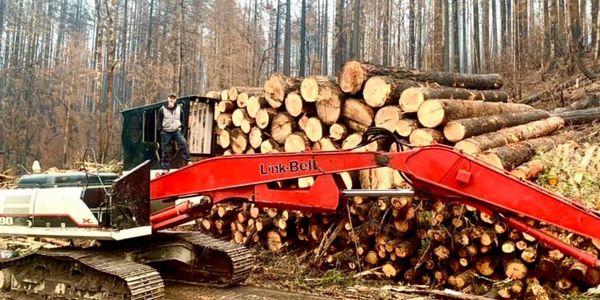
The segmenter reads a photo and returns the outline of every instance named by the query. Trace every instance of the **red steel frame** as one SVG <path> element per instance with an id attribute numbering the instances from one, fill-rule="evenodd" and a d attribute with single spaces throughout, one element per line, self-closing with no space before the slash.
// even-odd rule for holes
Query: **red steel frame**
<path id="1" fill-rule="evenodd" d="M 545 243 L 581 260 L 588 265 L 600 266 L 599 261 L 592 255 L 579 249 L 569 246 L 546 234 L 530 227 L 513 215 L 521 215 L 566 229 L 586 237 L 600 239 L 600 217 L 587 209 L 531 183 L 520 180 L 506 173 L 474 160 L 458 151 L 446 146 L 436 145 L 399 152 L 363 152 L 333 151 L 298 153 L 232 156 L 208 159 L 157 178 L 151 181 L 150 199 L 155 200 L 172 199 L 202 194 L 210 197 L 213 204 L 232 199 L 254 201 L 256 205 L 319 212 L 334 212 L 338 207 L 343 185 L 333 177 L 335 173 L 387 166 L 403 172 L 412 182 L 416 191 L 427 193 L 442 200 L 470 204 L 488 213 L 502 217 L 509 225 L 528 233 Z M 188 201 L 178 206 L 156 213 L 150 219 L 156 230 L 174 226 L 195 218 L 207 208 L 193 207 Z M 310 189 L 270 189 L 267 184 L 280 180 L 293 179 L 308 176 L 315 176 L 315 183 Z"/>

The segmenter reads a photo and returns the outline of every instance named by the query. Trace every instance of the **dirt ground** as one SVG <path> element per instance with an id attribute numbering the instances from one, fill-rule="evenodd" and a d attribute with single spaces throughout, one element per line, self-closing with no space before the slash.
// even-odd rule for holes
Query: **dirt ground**
<path id="1" fill-rule="evenodd" d="M 223 299 L 254 300 L 281 299 L 292 300 L 322 300 L 331 299 L 331 297 L 325 297 L 312 295 L 303 293 L 282 291 L 252 286 L 240 286 L 226 289 L 212 288 L 179 284 L 167 284 L 166 287 L 165 300 L 174 300 L 187 299 L 192 300 Z"/>

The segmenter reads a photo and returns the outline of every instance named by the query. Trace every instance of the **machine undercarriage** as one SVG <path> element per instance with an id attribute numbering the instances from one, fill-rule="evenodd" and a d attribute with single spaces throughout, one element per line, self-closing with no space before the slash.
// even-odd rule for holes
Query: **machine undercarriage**
<path id="1" fill-rule="evenodd" d="M 253 256 L 245 247 L 219 240 L 203 234 L 194 232 L 162 232 L 152 236 L 117 242 L 103 242 L 102 245 L 86 249 L 66 248 L 44 250 L 0 262 L 0 285 L 3 291 L 15 296 L 42 297 L 76 299 L 158 299 L 164 296 L 164 281 L 170 281 L 219 287 L 226 287 L 238 284 L 247 278 L 253 267 Z"/>

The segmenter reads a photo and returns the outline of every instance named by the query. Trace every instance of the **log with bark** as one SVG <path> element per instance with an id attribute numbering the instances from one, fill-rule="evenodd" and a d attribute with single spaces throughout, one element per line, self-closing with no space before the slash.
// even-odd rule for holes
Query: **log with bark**
<path id="1" fill-rule="evenodd" d="M 478 154 L 477 158 L 491 165 L 501 169 L 511 170 L 528 161 L 537 153 L 541 153 L 546 152 L 564 143 L 568 140 L 573 138 L 574 134 L 570 132 L 565 132 L 565 133 L 552 136 L 542 137 L 509 144 L 505 146 L 494 148 Z M 528 172 L 535 172 L 535 169 Z"/>
<path id="2" fill-rule="evenodd" d="M 490 115 L 494 115 L 508 113 L 525 112 L 534 110 L 535 109 L 527 105 L 519 104 L 490 102 L 476 101 L 460 100 L 438 99 L 424 101 L 420 106 L 417 113 L 419 122 L 426 127 L 433 128 L 445 124 L 450 121 L 461 119 Z"/>
<path id="3" fill-rule="evenodd" d="M 557 113 L 555 115 L 560 117 L 564 119 L 566 123 L 573 125 L 589 123 L 594 122 L 600 120 L 600 108 L 592 108 L 590 109 L 576 110 Z"/>
<path id="4" fill-rule="evenodd" d="M 400 97 L 399 104 L 404 112 L 417 112 L 419 107 L 425 100 L 434 99 L 449 99 L 472 100 L 479 100 L 489 102 L 508 102 L 509 97 L 507 93 L 502 91 L 492 90 L 483 91 L 479 90 L 472 90 L 460 88 L 442 87 L 412 87 L 403 91 Z"/>
<path id="5" fill-rule="evenodd" d="M 551 117 L 548 112 L 541 110 L 533 110 L 533 111 L 514 113 L 502 114 L 463 119 L 448 122 L 444 127 L 444 135 L 446 139 L 452 142 L 457 142 L 463 139 L 489 132 L 496 131 L 506 127 L 511 127 Z"/>
<path id="6" fill-rule="evenodd" d="M 484 90 L 489 89 L 499 89 L 503 84 L 503 78 L 498 74 L 464 74 L 445 72 L 424 71 L 412 70 L 399 67 L 390 67 L 377 65 L 362 61 L 350 60 L 344 63 L 340 70 L 338 78 L 338 83 L 340 87 L 345 93 L 353 95 L 361 91 L 366 81 L 373 76 L 391 76 L 402 79 L 407 79 L 420 82 L 436 83 L 441 85 Z"/>
<path id="7" fill-rule="evenodd" d="M 532 160 L 522 164 L 509 172 L 518 178 L 523 179 L 531 179 L 537 177 L 540 173 L 544 171 L 544 164 L 542 160 L 536 159 L 537 160 Z"/>
<path id="8" fill-rule="evenodd" d="M 521 125 L 502 129 L 498 131 L 475 136 L 456 143 L 455 148 L 459 149 L 468 154 L 473 155 L 489 149 L 503 146 L 511 143 L 515 143 L 522 140 L 535 138 L 547 135 L 563 127 L 564 125 L 564 120 L 559 117 L 552 117 L 540 120 Z"/>

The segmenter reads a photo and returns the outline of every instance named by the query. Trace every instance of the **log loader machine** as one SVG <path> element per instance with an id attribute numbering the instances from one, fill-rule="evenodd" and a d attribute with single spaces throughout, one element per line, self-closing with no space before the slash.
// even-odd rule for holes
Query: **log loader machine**
<path id="1" fill-rule="evenodd" d="M 260 207 L 271 207 L 321 213 L 335 213 L 343 204 L 346 198 L 359 195 L 371 197 L 419 194 L 449 202 L 465 203 L 499 219 L 516 229 L 527 233 L 546 245 L 558 249 L 591 267 L 600 267 L 600 260 L 594 255 L 566 244 L 551 236 L 528 225 L 524 218 L 529 218 L 559 227 L 588 238 L 600 239 L 600 215 L 529 182 L 520 180 L 503 171 L 486 165 L 447 146 L 412 147 L 393 133 L 380 128 L 370 128 L 363 135 L 365 144 L 381 139 L 391 139 L 402 147 L 400 152 L 369 152 L 331 151 L 275 154 L 257 154 L 207 158 L 150 180 L 153 153 L 151 145 L 156 134 L 152 116 L 158 107 L 151 106 L 124 113 L 123 145 L 126 151 L 136 147 L 145 151 L 123 155 L 126 160 L 143 160 L 126 175 L 113 181 L 110 187 L 98 183 L 69 186 L 42 186 L 0 191 L 0 235 L 99 240 L 101 245 L 84 249 L 71 247 L 46 249 L 0 261 L 0 288 L 5 292 L 55 298 L 84 299 L 158 299 L 164 296 L 164 281 L 198 283 L 226 287 L 243 282 L 253 269 L 253 255 L 244 247 L 195 232 L 168 231 L 179 225 L 200 217 L 217 204 L 235 200 L 251 201 Z M 368 169 L 387 166 L 398 170 L 414 190 L 376 190 L 346 189 L 336 173 Z M 214 153 L 212 124 L 213 110 L 210 99 L 199 97 L 185 97 L 186 113 L 200 124 L 190 125 L 206 157 Z M 304 189 L 280 188 L 274 182 L 309 176 L 315 177 L 314 185 Z M 151 203 L 170 204 L 166 208 L 151 212 Z"/>

